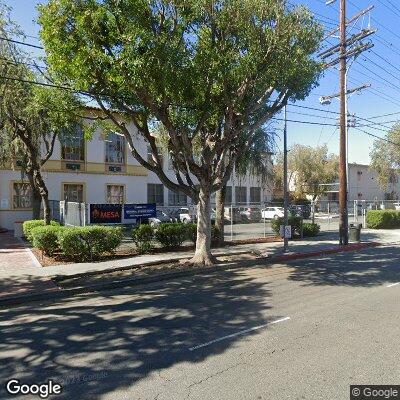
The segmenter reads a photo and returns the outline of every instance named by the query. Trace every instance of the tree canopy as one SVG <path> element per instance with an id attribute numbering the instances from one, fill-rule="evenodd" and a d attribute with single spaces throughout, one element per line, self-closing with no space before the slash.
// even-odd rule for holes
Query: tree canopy
<path id="1" fill-rule="evenodd" d="M 282 0 L 84 0 L 50 0 L 47 5 L 39 6 L 41 33 L 51 70 L 59 80 L 91 94 L 103 110 L 125 136 L 133 155 L 143 166 L 157 174 L 159 178 L 169 189 L 182 191 L 198 203 L 200 217 L 198 240 L 202 240 L 206 231 L 208 243 L 210 227 L 203 217 L 209 220 L 209 195 L 224 186 L 230 176 L 237 157 L 251 145 L 253 134 L 290 100 L 303 99 L 315 85 L 321 72 L 321 65 L 312 57 L 320 44 L 323 32 L 319 25 L 305 8 L 290 8 Z M 167 132 L 167 145 L 176 179 L 170 179 L 164 171 L 151 128 L 155 122 L 161 123 Z M 152 150 L 153 162 L 148 162 L 146 156 L 141 153 L 127 128 L 126 123 L 115 118 L 111 110 L 122 110 L 134 123 Z M 200 147 L 200 156 L 195 155 Z"/>
<path id="2" fill-rule="evenodd" d="M 322 146 L 314 147 L 296 144 L 290 148 L 288 155 L 288 179 L 289 185 L 293 185 L 295 189 L 294 196 L 300 199 L 310 196 L 315 200 L 326 192 L 328 188 L 327 184 L 332 184 L 338 179 L 339 163 L 338 155 L 329 154 L 327 146 Z M 276 185 L 283 185 L 283 154 L 279 153 L 275 165 Z"/>
<path id="3" fill-rule="evenodd" d="M 65 131 L 69 131 L 79 120 L 82 104 L 74 94 L 61 89 L 41 85 L 43 82 L 42 71 L 34 71 L 30 66 L 28 56 L 17 46 L 10 41 L 2 40 L 0 46 L 0 163 L 7 164 L 18 161 L 18 166 L 27 174 L 33 190 L 38 192 L 44 201 L 47 196 L 47 190 L 40 172 L 41 168 L 52 154 L 56 137 Z M 3 38 L 10 38 L 10 31 L 14 35 L 21 34 L 9 18 L 9 9 L 0 6 L 0 33 Z"/>
<path id="4" fill-rule="evenodd" d="M 400 168 L 400 123 L 396 123 L 385 136 L 384 140 L 377 140 L 374 142 L 372 150 L 370 154 L 371 160 L 371 169 L 377 172 L 379 184 L 382 189 L 387 190 L 389 186 L 395 182 Z"/>

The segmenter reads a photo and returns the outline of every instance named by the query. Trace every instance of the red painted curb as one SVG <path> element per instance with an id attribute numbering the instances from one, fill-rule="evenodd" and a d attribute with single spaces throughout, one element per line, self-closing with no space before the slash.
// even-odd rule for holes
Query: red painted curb
<path id="1" fill-rule="evenodd" d="M 368 243 L 357 243 L 349 245 L 343 247 L 327 249 L 319 251 L 303 253 L 298 253 L 287 255 L 278 256 L 269 258 L 269 260 L 276 262 L 277 261 L 289 261 L 302 259 L 331 254 L 348 252 L 360 250 L 371 247 L 376 247 L 380 245 L 379 243 L 375 242 Z"/>

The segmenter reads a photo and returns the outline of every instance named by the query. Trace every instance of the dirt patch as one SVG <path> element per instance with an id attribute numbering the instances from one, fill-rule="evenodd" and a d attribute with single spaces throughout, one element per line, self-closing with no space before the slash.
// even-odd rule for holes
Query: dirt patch
<path id="1" fill-rule="evenodd" d="M 53 257 L 45 255 L 42 251 L 32 247 L 32 252 L 43 267 L 62 265 L 75 263 L 77 261 L 72 261 L 64 258 L 61 254 L 57 253 L 52 256 Z M 138 256 L 138 252 L 133 247 L 129 246 L 123 245 L 117 251 L 114 255 L 110 254 L 101 256 L 96 262 L 108 261 L 121 259 Z M 272 237 L 265 237 L 267 238 L 250 239 L 227 241 L 221 246 L 212 246 L 212 248 L 216 248 L 229 247 L 238 245 L 264 243 L 281 242 L 282 238 Z M 171 252 L 181 252 L 194 251 L 195 247 L 193 244 L 171 249 L 159 248 L 155 248 L 147 254 L 163 254 Z"/>
<path id="2" fill-rule="evenodd" d="M 167 262 L 148 265 L 131 267 L 119 270 L 91 273 L 87 275 L 61 278 L 53 278 L 53 280 L 61 289 L 73 288 L 104 284 L 112 282 L 127 281 L 139 278 L 157 276 L 173 272 L 196 270 L 198 268 L 189 263 L 189 259 L 184 259 L 177 262 Z M 222 264 L 239 263 L 243 266 L 244 263 L 260 259 L 259 255 L 252 253 L 227 256 L 218 256 L 216 264 L 210 267 L 202 268 L 202 271 L 209 269 L 211 272 L 217 266 Z"/>

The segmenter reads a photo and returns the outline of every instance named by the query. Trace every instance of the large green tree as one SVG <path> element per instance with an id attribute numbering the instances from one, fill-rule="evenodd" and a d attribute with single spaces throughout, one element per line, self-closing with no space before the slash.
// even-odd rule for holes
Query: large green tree
<path id="1" fill-rule="evenodd" d="M 169 189 L 183 192 L 197 202 L 198 218 L 196 251 L 192 262 L 199 264 L 212 264 L 211 252 L 210 195 L 225 185 L 230 176 L 237 157 L 250 145 L 253 134 L 290 100 L 304 99 L 315 84 L 321 71 L 319 63 L 312 56 L 319 47 L 322 36 L 321 28 L 305 8 L 289 9 L 286 2 L 278 0 L 49 0 L 48 4 L 39 8 L 42 39 L 44 43 L 51 69 L 61 81 L 92 94 L 104 112 L 126 138 L 131 152 L 141 165 L 154 172 Z M 169 179 L 164 171 L 157 151 L 156 138 L 151 134 L 154 123 L 162 123 L 167 133 L 167 145 L 176 179 Z M 148 162 L 146 156 L 139 149 L 125 122 L 114 115 L 113 110 L 123 111 L 134 123 L 152 150 L 153 162 Z M 200 156 L 195 152 L 200 148 Z"/>
<path id="2" fill-rule="evenodd" d="M 42 167 L 52 155 L 56 138 L 62 133 L 69 132 L 78 121 L 81 105 L 80 101 L 71 92 L 51 87 L 41 86 L 41 74 L 30 69 L 27 57 L 18 46 L 7 40 L 0 40 L 0 163 L 17 165 L 27 177 L 32 189 L 33 213 L 33 218 L 39 218 L 42 202 L 44 214 L 44 219 L 48 224 L 50 220 L 50 212 L 48 191 L 42 175 Z M 0 36 L 11 40 L 10 31 L 14 35 L 18 33 L 8 16 L 8 10 L 4 7 L 0 7 Z"/>

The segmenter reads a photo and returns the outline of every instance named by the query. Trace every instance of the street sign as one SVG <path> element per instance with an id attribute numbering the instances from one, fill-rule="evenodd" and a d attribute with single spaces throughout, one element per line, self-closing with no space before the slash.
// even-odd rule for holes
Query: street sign
<path id="1" fill-rule="evenodd" d="M 138 220 L 156 217 L 156 204 L 150 203 L 152 204 L 124 204 L 124 221 L 136 222 Z"/>
<path id="2" fill-rule="evenodd" d="M 289 224 L 288 226 L 281 225 L 280 228 L 280 235 L 283 239 L 284 238 L 290 239 L 292 236 L 292 228 Z"/>

